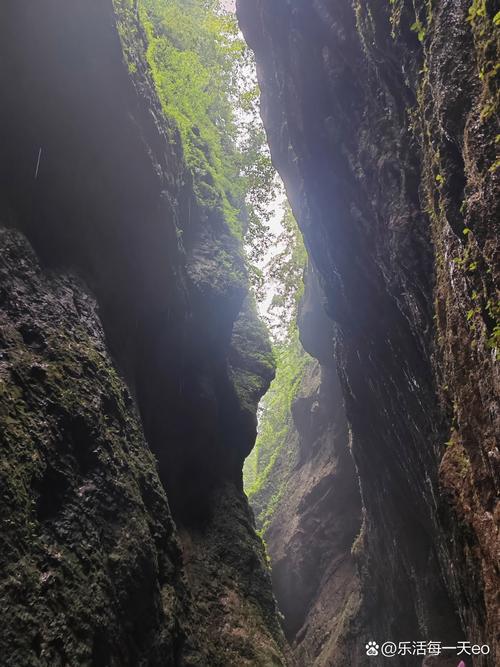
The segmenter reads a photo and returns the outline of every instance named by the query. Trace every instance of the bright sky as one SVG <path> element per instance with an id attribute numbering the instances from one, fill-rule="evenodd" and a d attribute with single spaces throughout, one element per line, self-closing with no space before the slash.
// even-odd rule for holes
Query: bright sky
<path id="1" fill-rule="evenodd" d="M 278 237 L 283 230 L 281 223 L 284 211 L 285 199 L 286 201 L 284 186 L 278 189 L 277 197 L 270 205 L 268 210 L 271 214 L 268 225 L 271 232 Z M 257 304 L 258 310 L 261 316 L 269 318 L 269 308 L 276 290 L 276 286 L 270 281 L 266 281 L 265 285 L 266 295 L 262 302 Z M 269 264 L 280 249 L 277 243 L 266 252 L 258 263 L 258 268 L 262 270 Z M 236 8 L 236 0 L 220 0 L 222 8 L 231 12 L 235 12 Z M 249 79 L 252 79 L 253 72 L 248 72 Z"/>
<path id="2" fill-rule="evenodd" d="M 285 200 L 284 188 L 281 188 L 276 198 L 271 204 L 269 208 L 271 215 L 268 225 L 272 233 L 277 237 L 280 235 L 283 230 L 281 222 L 283 216 Z M 257 306 L 260 315 L 269 317 L 269 308 L 274 295 L 276 291 L 276 286 L 270 281 L 266 281 L 265 286 L 265 298 Z M 258 263 L 258 268 L 263 270 L 265 266 L 269 264 L 280 248 L 277 244 L 273 244 L 266 252 Z"/>

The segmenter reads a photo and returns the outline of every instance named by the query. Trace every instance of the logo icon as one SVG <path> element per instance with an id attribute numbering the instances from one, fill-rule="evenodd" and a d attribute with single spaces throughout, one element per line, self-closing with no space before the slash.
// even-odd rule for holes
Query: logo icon
<path id="1" fill-rule="evenodd" d="M 369 641 L 366 645 L 366 655 L 369 656 L 375 656 L 379 655 L 379 645 L 374 641 Z"/>

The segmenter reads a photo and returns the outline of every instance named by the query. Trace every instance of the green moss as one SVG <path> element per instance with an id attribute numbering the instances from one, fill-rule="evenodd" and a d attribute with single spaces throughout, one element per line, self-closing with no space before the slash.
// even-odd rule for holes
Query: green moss
<path id="1" fill-rule="evenodd" d="M 281 346 L 276 350 L 277 364 L 276 376 L 263 400 L 259 423 L 258 435 L 255 447 L 245 463 L 244 470 L 245 491 L 257 515 L 256 519 L 261 532 L 265 532 L 286 489 L 286 472 L 282 470 L 278 473 L 277 466 L 282 463 L 285 445 L 294 427 L 291 412 L 292 403 L 296 397 L 307 366 L 312 360 L 304 351 L 298 338 L 298 333 L 295 329 L 288 343 Z M 287 467 L 294 464 L 291 455 L 286 462 Z"/>
<path id="2" fill-rule="evenodd" d="M 173 0 L 169 4 L 154 0 L 140 0 L 138 15 L 147 37 L 146 57 L 165 115 L 174 120 L 180 131 L 186 162 L 193 176 L 194 191 L 201 207 L 219 211 L 236 236 L 242 239 L 243 231 L 239 212 L 243 202 L 244 194 L 238 171 L 238 154 L 232 138 L 234 134 L 234 115 L 231 88 L 235 64 L 244 47 L 238 36 L 235 17 L 215 12 L 214 3 Z"/>
<path id="3" fill-rule="evenodd" d="M 500 301 L 492 299 L 489 299 L 486 303 L 486 310 L 490 323 L 490 334 L 487 341 L 487 345 L 493 352 L 497 360 L 500 359 Z"/>
<path id="4" fill-rule="evenodd" d="M 0 609 L 8 630 L 0 640 L 0 654 L 13 657 L 5 665 L 31 666 L 92 663 L 93 646 L 103 631 L 112 661 L 124 650 L 131 655 L 151 650 L 140 630 L 125 628 L 118 609 L 126 609 L 133 626 L 137 617 L 134 596 L 137 585 L 151 589 L 151 596 L 142 612 L 147 613 L 154 632 L 165 633 L 160 625 L 162 569 L 172 571 L 176 544 L 166 498 L 157 474 L 155 459 L 146 445 L 132 399 L 109 358 L 93 301 L 77 282 L 66 276 L 44 277 L 26 243 L 17 234 L 0 230 L 1 252 L 0 281 L 14 297 L 3 302 L 0 336 L 4 367 L 0 383 L 0 419 L 2 423 L 2 454 L 0 470 L 2 542 L 0 546 L 0 561 L 4 575 L 0 584 Z"/>
<path id="5" fill-rule="evenodd" d="M 244 51 L 243 42 L 238 36 L 236 20 L 234 16 L 216 11 L 215 2 L 202 3 L 195 0 L 175 0 L 165 3 L 155 0 L 113 0 L 118 19 L 117 23 L 126 63 L 130 74 L 144 76 L 144 71 L 148 68 L 166 119 L 166 127 L 172 143 L 179 143 L 176 134 L 180 134 L 184 158 L 193 177 L 193 189 L 199 206 L 209 214 L 216 212 L 227 224 L 236 238 L 242 240 L 244 231 L 240 212 L 245 200 L 245 185 L 239 171 L 241 159 L 235 143 L 234 100 L 232 82 Z M 142 87 L 143 81 L 138 80 L 138 85 Z"/>
<path id="6" fill-rule="evenodd" d="M 499 93 L 498 76 L 500 72 L 500 64 L 498 60 L 498 51 L 500 44 L 500 32 L 498 28 L 497 14 L 493 15 L 485 0 L 473 0 L 469 8 L 467 20 L 471 25 L 477 54 L 478 76 L 482 83 L 482 102 L 480 112 L 480 120 L 484 123 L 490 122 L 495 124 L 495 118 L 499 105 Z"/>

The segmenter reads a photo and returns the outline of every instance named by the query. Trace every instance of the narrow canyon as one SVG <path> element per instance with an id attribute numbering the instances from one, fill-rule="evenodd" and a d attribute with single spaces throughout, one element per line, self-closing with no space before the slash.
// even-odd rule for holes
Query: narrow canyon
<path id="1" fill-rule="evenodd" d="M 0 7 L 0 491 L 0 665 L 7 667 L 384 667 L 496 667 L 500 660 L 500 453 L 499 148 L 500 5 L 497 0 L 238 0 L 234 3 L 207 0 L 2 0 Z"/>

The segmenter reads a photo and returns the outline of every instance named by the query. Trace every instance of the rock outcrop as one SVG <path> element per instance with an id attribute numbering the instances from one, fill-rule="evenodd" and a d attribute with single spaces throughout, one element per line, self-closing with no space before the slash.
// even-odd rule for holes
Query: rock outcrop
<path id="1" fill-rule="evenodd" d="M 332 326 L 322 308 L 319 287 L 313 273 L 309 272 L 300 311 L 299 322 L 302 342 L 310 354 L 297 395 L 292 405 L 292 422 L 271 474 L 275 486 L 282 489 L 279 502 L 269 513 L 271 518 L 263 528 L 263 536 L 271 559 L 273 587 L 283 619 L 283 627 L 292 649 L 292 662 L 301 665 L 326 664 L 332 653 L 341 664 L 348 664 L 349 652 L 343 639 L 359 607 L 359 579 L 351 547 L 361 528 L 361 506 L 358 482 L 349 446 L 349 436 L 342 395 L 331 350 Z M 252 498 L 252 505 L 272 502 L 267 485 L 263 485 L 259 498 Z"/>
<path id="2" fill-rule="evenodd" d="M 331 350 L 337 361 L 363 503 L 363 528 L 355 546 L 361 577 L 361 602 L 356 617 L 357 631 L 338 640 L 350 644 L 348 657 L 341 658 L 341 665 L 366 665 L 365 641 L 438 640 L 451 646 L 461 639 L 490 646 L 490 655 L 474 656 L 474 665 L 491 666 L 498 663 L 498 525 L 499 455 L 498 357 L 499 351 L 498 262 L 498 4 L 489 0 L 365 2 L 357 0 L 269 1 L 238 0 L 239 22 L 256 56 L 262 93 L 262 112 L 275 164 L 282 177 L 327 300 L 326 309 L 336 328 Z M 335 643 L 327 656 L 303 664 L 337 665 Z M 407 664 L 407 658 L 395 656 L 392 664 Z"/>
<path id="3" fill-rule="evenodd" d="M 0 112 L 1 159 L 0 164 L 0 414 L 2 523 L 0 652 L 2 665 L 20 667 L 76 665 L 226 665 L 282 664 L 282 639 L 263 548 L 242 490 L 241 468 L 256 436 L 256 404 L 273 376 L 273 361 L 266 335 L 247 296 L 247 280 L 240 246 L 219 208 L 203 207 L 194 195 L 193 179 L 184 162 L 179 134 L 161 109 L 145 63 L 143 33 L 132 2 L 54 0 L 38 3 L 6 0 L 0 8 L 0 82 L 5 93 Z"/>

